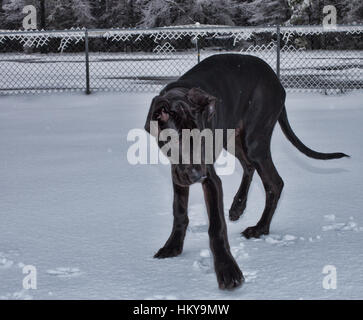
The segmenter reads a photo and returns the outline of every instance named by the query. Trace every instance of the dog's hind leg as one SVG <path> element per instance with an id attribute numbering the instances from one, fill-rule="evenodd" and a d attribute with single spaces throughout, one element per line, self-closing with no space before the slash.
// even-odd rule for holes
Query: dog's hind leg
<path id="1" fill-rule="evenodd" d="M 240 162 L 242 166 L 243 170 L 243 175 L 241 183 L 239 188 L 234 198 L 233 202 L 229 211 L 229 218 L 232 222 L 238 220 L 243 213 L 246 207 L 248 193 L 255 169 L 247 159 L 242 147 L 240 136 L 236 136 L 236 142 L 235 155 Z"/>
<path id="2" fill-rule="evenodd" d="M 182 253 L 183 248 L 184 240 L 189 220 L 187 214 L 188 203 L 189 193 L 189 187 L 184 187 L 177 185 L 173 183 L 174 194 L 173 207 L 173 213 L 174 219 L 172 231 L 170 236 L 163 247 L 153 256 L 156 258 L 162 258 L 173 257 L 178 255 Z"/>
<path id="3" fill-rule="evenodd" d="M 246 112 L 244 116 L 244 133 L 242 139 L 247 158 L 251 164 L 257 171 L 262 181 L 265 191 L 266 198 L 265 207 L 262 216 L 256 225 L 248 228 L 242 234 L 247 238 L 253 237 L 257 238 L 262 235 L 269 234 L 270 224 L 283 188 L 284 184 L 276 169 L 272 160 L 270 147 L 272 134 L 275 125 L 283 108 L 284 92 L 280 84 L 272 79 L 262 78 L 255 90 L 251 99 L 250 107 Z"/>
<path id="4" fill-rule="evenodd" d="M 263 183 L 265 191 L 266 197 L 266 201 L 264 210 L 262 216 L 256 225 L 248 228 L 241 233 L 247 238 L 255 237 L 256 238 L 264 234 L 269 234 L 270 224 L 283 188 L 284 183 L 282 179 L 279 175 L 274 165 L 271 157 L 269 143 L 266 146 L 265 151 L 259 150 L 258 154 L 262 155 L 256 158 L 252 157 L 254 166 L 259 174 Z"/>

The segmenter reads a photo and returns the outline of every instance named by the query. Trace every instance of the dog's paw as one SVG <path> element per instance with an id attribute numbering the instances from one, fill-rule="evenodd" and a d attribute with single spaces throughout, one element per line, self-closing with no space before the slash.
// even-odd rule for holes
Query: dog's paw
<path id="1" fill-rule="evenodd" d="M 229 261 L 220 262 L 216 264 L 215 263 L 215 268 L 218 284 L 220 289 L 231 289 L 235 288 L 239 286 L 244 282 L 244 278 L 242 273 L 237 264 L 234 260 L 233 258 L 228 258 Z"/>
<path id="2" fill-rule="evenodd" d="M 248 239 L 251 238 L 258 238 L 262 235 L 266 235 L 269 234 L 269 230 L 267 228 L 256 225 L 256 226 L 249 227 L 247 228 L 241 233 L 244 237 Z"/>
<path id="3" fill-rule="evenodd" d="M 230 221 L 237 221 L 242 215 L 246 207 L 246 202 L 244 201 L 234 200 L 234 201 L 229 211 L 229 217 Z"/>
<path id="4" fill-rule="evenodd" d="M 164 258 L 173 257 L 180 255 L 182 251 L 182 248 L 180 247 L 164 247 L 160 249 L 159 250 L 154 256 L 154 258 L 158 258 L 160 259 Z"/>
<path id="5" fill-rule="evenodd" d="M 233 209 L 231 208 L 229 211 L 229 217 L 230 221 L 237 221 L 239 219 L 243 212 L 239 211 L 241 210 Z"/>

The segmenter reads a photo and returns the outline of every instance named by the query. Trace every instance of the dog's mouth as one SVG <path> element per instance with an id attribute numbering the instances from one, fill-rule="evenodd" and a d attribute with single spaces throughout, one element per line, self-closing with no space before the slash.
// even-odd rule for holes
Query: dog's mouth
<path id="1" fill-rule="evenodd" d="M 188 180 L 189 181 L 183 180 L 173 179 L 174 183 L 178 185 L 183 187 L 187 187 L 192 185 L 196 183 L 203 183 L 207 177 L 205 176 L 204 176 L 199 179 L 194 181 Z"/>
<path id="2" fill-rule="evenodd" d="M 197 182 L 203 183 L 202 182 L 208 177 L 206 175 L 202 176 Z"/>

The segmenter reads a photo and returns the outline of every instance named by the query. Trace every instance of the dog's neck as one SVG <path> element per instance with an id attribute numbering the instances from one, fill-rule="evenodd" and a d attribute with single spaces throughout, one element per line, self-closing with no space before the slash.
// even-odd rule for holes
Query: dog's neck
<path id="1" fill-rule="evenodd" d="M 177 96 L 181 97 L 185 97 L 185 96 L 189 90 L 188 88 L 182 87 L 175 87 L 161 93 L 162 96 L 169 96 L 173 97 Z"/>
<path id="2" fill-rule="evenodd" d="M 184 80 L 178 80 L 173 82 L 172 82 L 167 85 L 160 91 L 160 95 L 164 95 L 165 93 L 170 91 L 173 89 L 178 88 L 176 89 L 188 90 L 196 86 L 194 84 Z"/>

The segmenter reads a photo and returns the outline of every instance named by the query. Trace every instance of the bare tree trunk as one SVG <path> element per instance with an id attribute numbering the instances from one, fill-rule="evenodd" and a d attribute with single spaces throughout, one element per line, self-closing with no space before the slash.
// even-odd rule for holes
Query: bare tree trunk
<path id="1" fill-rule="evenodd" d="M 39 28 L 42 29 L 46 29 L 46 23 L 45 6 L 45 0 L 40 0 L 40 23 Z"/>
<path id="2" fill-rule="evenodd" d="M 46 28 L 46 22 L 45 5 L 45 0 L 40 0 L 40 6 L 39 4 L 40 12 L 40 18 L 39 29 L 41 30 L 45 30 Z M 47 53 L 48 51 L 48 47 L 46 46 L 41 46 L 40 51 L 42 53 Z"/>
<path id="3" fill-rule="evenodd" d="M 91 9 L 91 13 L 92 15 L 96 20 L 96 26 L 99 27 L 103 27 L 102 21 L 101 17 L 105 14 L 106 10 L 106 1 L 108 0 L 90 0 Z"/>
<path id="4" fill-rule="evenodd" d="M 4 11 L 2 7 L 3 5 L 3 0 L 0 0 L 0 26 L 1 30 L 3 28 L 5 28 L 5 22 Z"/>
<path id="5" fill-rule="evenodd" d="M 134 0 L 128 0 L 127 5 L 128 5 L 128 9 L 130 25 L 129 27 L 135 27 L 136 25 L 135 17 L 135 13 Z"/>
<path id="6" fill-rule="evenodd" d="M 111 11 L 112 5 L 112 0 L 106 0 L 105 13 L 109 13 Z"/>

